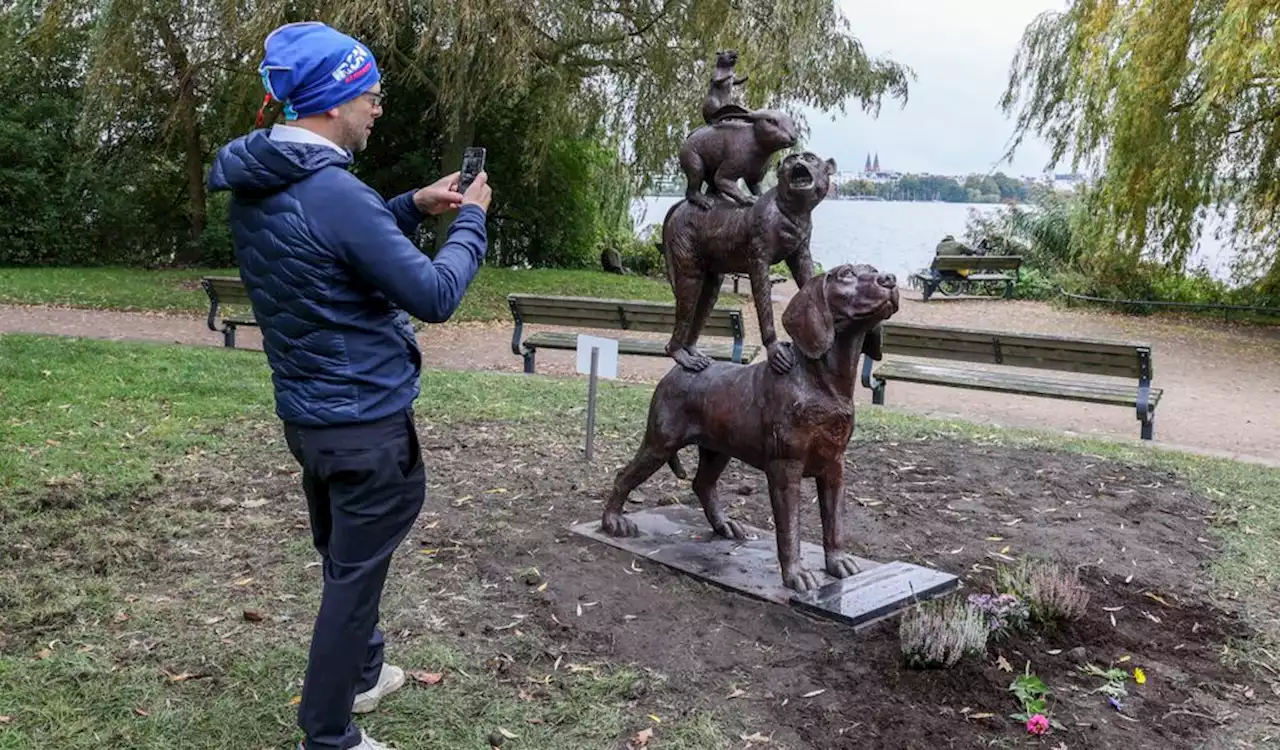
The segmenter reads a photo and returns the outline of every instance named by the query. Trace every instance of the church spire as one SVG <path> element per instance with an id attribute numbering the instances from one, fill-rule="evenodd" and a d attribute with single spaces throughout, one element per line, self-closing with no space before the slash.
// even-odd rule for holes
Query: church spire
<path id="1" fill-rule="evenodd" d="M 872 168 L 874 172 L 880 173 L 881 169 L 878 156 L 878 151 L 875 156 Z"/>
<path id="2" fill-rule="evenodd" d="M 871 160 L 871 155 L 868 151 L 866 158 L 866 160 L 864 168 L 864 172 L 868 173 L 871 172 L 872 167 Z"/>

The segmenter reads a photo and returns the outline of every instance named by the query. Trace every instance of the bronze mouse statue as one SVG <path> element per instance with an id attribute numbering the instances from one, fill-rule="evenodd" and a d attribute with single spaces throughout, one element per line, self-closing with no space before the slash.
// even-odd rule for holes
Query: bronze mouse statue
<path id="1" fill-rule="evenodd" d="M 748 114 L 749 110 L 736 103 L 733 96 L 734 89 L 743 85 L 748 81 L 749 76 L 737 77 L 733 71 L 738 59 L 738 53 L 734 50 L 717 51 L 715 68 L 702 109 L 703 118 L 706 124 L 712 124 L 727 116 Z"/>

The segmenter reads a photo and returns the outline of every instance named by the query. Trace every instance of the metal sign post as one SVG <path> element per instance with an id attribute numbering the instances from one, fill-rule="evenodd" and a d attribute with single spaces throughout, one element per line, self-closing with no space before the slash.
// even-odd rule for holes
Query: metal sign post
<path id="1" fill-rule="evenodd" d="M 599 356 L 599 347 L 594 345 L 591 349 L 590 369 L 588 391 L 587 420 L 585 443 L 585 457 L 589 463 L 593 457 L 594 428 Z"/>
<path id="2" fill-rule="evenodd" d="M 613 339 L 579 335 L 577 341 L 577 372 L 589 373 L 586 433 L 584 441 L 585 458 L 589 462 L 593 459 L 596 403 L 599 378 L 616 378 L 618 361 L 618 341 Z"/>

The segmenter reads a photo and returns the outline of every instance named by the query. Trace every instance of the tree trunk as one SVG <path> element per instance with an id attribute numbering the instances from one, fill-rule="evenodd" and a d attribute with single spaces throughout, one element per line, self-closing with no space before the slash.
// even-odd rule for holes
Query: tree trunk
<path id="1" fill-rule="evenodd" d="M 202 142 L 197 106 L 195 71 L 181 42 L 177 37 L 167 18 L 156 16 L 154 21 L 177 82 L 177 115 L 182 134 L 182 140 L 185 162 L 185 179 L 187 184 L 189 233 L 187 239 L 175 255 L 175 265 L 187 265 L 198 263 L 201 253 L 200 239 L 204 231 L 207 217 Z"/>
<path id="2" fill-rule="evenodd" d="M 176 256 L 175 262 L 184 265 L 197 263 L 202 255 L 200 240 L 206 225 L 206 200 L 201 132 L 197 114 L 193 86 L 188 76 L 180 92 L 180 116 L 183 129 L 188 200 L 189 232 L 188 241 Z"/>
<path id="3" fill-rule="evenodd" d="M 465 114 L 460 117 L 457 127 L 446 143 L 442 159 L 442 174 L 450 174 L 460 169 L 466 147 L 473 145 L 472 140 L 475 134 L 475 122 Z M 434 245 L 433 255 L 440 250 L 447 238 L 450 225 L 457 215 L 457 211 L 450 211 L 439 215 L 435 220 Z"/>

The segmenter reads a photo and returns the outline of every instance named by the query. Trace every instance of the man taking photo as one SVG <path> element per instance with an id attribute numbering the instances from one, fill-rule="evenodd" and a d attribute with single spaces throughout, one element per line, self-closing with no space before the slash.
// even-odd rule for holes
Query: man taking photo
<path id="1" fill-rule="evenodd" d="M 364 147 L 382 110 L 382 87 L 375 57 L 364 44 L 319 22 L 282 25 L 266 37 L 260 73 L 268 93 L 283 104 L 287 122 L 237 138 L 219 150 L 209 176 L 209 189 L 231 191 L 230 218 L 240 275 L 246 285 L 273 375 L 276 411 L 292 454 L 300 464 L 315 545 L 323 560 L 323 593 L 311 643 L 298 718 L 306 750 L 386 750 L 356 727 L 351 714 L 372 711 L 380 699 L 404 684 L 404 671 L 384 663 L 378 606 L 392 555 L 411 529 L 425 500 L 425 474 L 411 407 L 419 392 L 420 353 L 408 314 L 428 322 L 445 322 L 455 311 L 487 251 L 486 217 L 491 195 L 484 172 L 460 195 L 455 174 L 386 201 L 346 169 Z M 457 208 L 459 213 L 434 261 L 410 240 L 424 218 Z"/>

